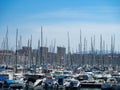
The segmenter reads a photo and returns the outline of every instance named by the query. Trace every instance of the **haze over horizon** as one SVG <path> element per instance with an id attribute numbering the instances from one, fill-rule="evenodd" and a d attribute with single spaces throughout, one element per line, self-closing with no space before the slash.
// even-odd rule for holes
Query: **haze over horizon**
<path id="1" fill-rule="evenodd" d="M 68 43 L 67 32 L 69 32 L 70 36 L 70 43 L 71 51 L 74 50 L 75 52 L 77 48 L 78 50 L 78 45 L 80 41 L 80 29 L 82 33 L 82 43 L 84 39 L 85 36 L 87 40 L 87 48 L 89 51 L 91 43 L 91 37 L 94 37 L 95 34 L 96 42 L 96 49 L 100 49 L 100 35 L 102 35 L 103 39 L 108 46 L 109 51 L 110 50 L 111 44 L 111 36 L 115 36 L 115 47 L 116 51 L 120 51 L 120 1 L 118 0 L 91 0 L 93 1 L 87 0 L 50 0 L 0 0 L 0 50 L 2 45 L 1 45 L 6 33 L 7 27 L 8 26 L 9 47 L 15 49 L 16 31 L 17 28 L 20 36 L 21 34 L 22 38 L 22 45 L 25 46 L 27 45 L 28 38 L 29 40 L 32 34 L 33 41 L 33 45 L 32 43 L 33 48 L 37 48 L 37 43 L 41 36 L 40 37 L 41 30 L 41 26 L 43 27 L 43 31 L 44 45 L 47 44 L 48 48 L 55 39 L 56 41 L 56 46 L 65 46 L 67 49 Z"/>

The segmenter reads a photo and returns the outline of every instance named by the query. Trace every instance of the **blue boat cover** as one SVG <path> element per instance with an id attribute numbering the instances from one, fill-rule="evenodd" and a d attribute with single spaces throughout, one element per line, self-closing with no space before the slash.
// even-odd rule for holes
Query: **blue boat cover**
<path id="1" fill-rule="evenodd" d="M 9 84 L 14 83 L 14 80 L 7 80 L 5 81 Z"/>
<path id="2" fill-rule="evenodd" d="M 0 76 L 0 81 L 5 81 L 7 79 L 3 76 Z"/>

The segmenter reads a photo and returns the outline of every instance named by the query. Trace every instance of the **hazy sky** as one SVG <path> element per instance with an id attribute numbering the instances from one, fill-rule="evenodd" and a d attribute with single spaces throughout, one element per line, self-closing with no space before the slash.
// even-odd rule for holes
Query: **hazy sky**
<path id="1" fill-rule="evenodd" d="M 82 42 L 84 37 L 86 37 L 88 44 L 87 49 L 91 48 L 90 47 L 90 38 L 94 36 L 95 34 L 96 40 L 96 48 L 99 49 L 100 45 L 99 43 L 100 39 L 100 34 L 102 34 L 103 38 L 108 46 L 109 49 L 110 47 L 111 40 L 111 35 L 115 35 L 116 40 L 116 50 L 119 50 L 120 44 L 120 0 L 0 0 L 0 44 L 2 44 L 3 37 L 5 36 L 6 31 L 6 27 L 8 26 L 9 46 L 11 48 L 15 48 L 15 39 L 16 29 L 17 27 L 19 31 L 19 35 L 23 36 L 22 37 L 22 45 L 27 45 L 27 41 L 30 37 L 32 34 L 33 40 L 33 47 L 37 49 L 37 42 L 40 37 L 40 32 L 41 26 L 43 27 L 44 39 L 44 46 L 46 43 L 48 47 L 50 46 L 54 39 L 56 39 L 56 45 L 59 46 L 63 46 L 67 47 L 67 32 L 69 32 L 70 36 L 70 43 L 71 49 L 77 50 L 76 49 L 78 48 L 80 33 L 80 29 L 82 32 Z"/>

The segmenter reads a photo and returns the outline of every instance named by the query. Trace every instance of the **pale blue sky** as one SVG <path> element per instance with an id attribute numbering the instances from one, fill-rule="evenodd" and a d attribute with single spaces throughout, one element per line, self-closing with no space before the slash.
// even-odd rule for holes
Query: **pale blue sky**
<path id="1" fill-rule="evenodd" d="M 16 28 L 20 29 L 19 30 L 19 35 L 22 35 L 22 43 L 23 45 L 27 45 L 27 41 L 30 37 L 32 33 L 33 39 L 33 47 L 36 48 L 37 46 L 37 42 L 40 37 L 40 27 L 43 26 L 44 38 L 44 45 L 47 38 L 47 44 L 49 47 L 52 41 L 52 40 L 56 39 L 56 44 L 59 46 L 66 46 L 67 48 L 67 32 L 71 33 L 70 34 L 71 46 L 74 50 L 79 47 L 78 46 L 79 40 L 79 33 L 81 28 L 82 33 L 82 37 L 86 37 L 88 41 L 88 50 L 90 47 L 90 37 L 94 35 L 96 36 L 96 48 L 100 49 L 99 48 L 99 38 L 100 34 L 102 34 L 105 41 L 108 45 L 110 49 L 110 41 L 111 35 L 115 34 L 116 38 L 116 50 L 118 50 L 120 46 L 120 17 L 120 0 L 0 0 L 0 45 L 2 42 L 2 40 L 5 35 L 6 31 L 6 26 L 8 26 L 9 32 L 9 42 L 10 48 L 14 48 L 15 44 L 15 38 Z"/>

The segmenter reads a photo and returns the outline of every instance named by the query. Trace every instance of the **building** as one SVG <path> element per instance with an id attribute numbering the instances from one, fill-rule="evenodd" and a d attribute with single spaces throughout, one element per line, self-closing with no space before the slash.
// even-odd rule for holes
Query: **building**
<path id="1" fill-rule="evenodd" d="M 61 65 L 60 66 L 65 64 L 65 63 L 66 57 L 65 59 L 66 55 L 66 48 L 64 47 L 57 47 L 57 65 Z"/>
<path id="2" fill-rule="evenodd" d="M 8 65 L 14 63 L 12 61 L 14 57 L 13 54 L 14 56 L 14 51 L 10 50 L 0 50 L 0 64 L 4 64 Z"/>

